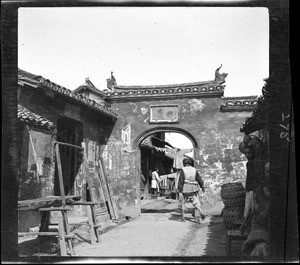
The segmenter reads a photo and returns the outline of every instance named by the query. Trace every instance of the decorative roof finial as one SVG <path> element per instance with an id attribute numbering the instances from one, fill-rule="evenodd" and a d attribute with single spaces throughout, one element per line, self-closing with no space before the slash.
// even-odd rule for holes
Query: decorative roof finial
<path id="1" fill-rule="evenodd" d="M 116 84 L 117 86 L 116 80 L 113 74 L 113 71 L 111 71 L 111 78 L 105 80 L 107 80 L 107 89 L 108 87 L 111 91 Z"/>
<path id="2" fill-rule="evenodd" d="M 221 66 L 217 69 L 216 69 L 215 73 L 215 77 L 214 81 L 220 84 L 224 83 L 225 82 L 225 78 L 226 78 L 228 74 L 226 73 L 224 73 L 220 74 L 219 71 L 222 66 L 222 63 Z"/>

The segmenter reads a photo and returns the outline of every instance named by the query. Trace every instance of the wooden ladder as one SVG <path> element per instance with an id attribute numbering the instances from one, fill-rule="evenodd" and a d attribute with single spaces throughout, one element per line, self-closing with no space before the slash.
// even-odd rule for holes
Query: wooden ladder
<path id="1" fill-rule="evenodd" d="M 63 176 L 62 169 L 59 146 L 62 145 L 79 149 L 83 152 L 83 165 L 86 172 L 86 178 L 89 189 L 92 187 L 91 182 L 87 161 L 84 145 L 83 142 L 81 147 L 74 145 L 66 143 L 56 141 L 55 144 L 56 157 L 58 172 L 59 181 L 60 189 L 60 194 L 62 201 L 62 208 L 43 208 L 39 210 L 44 211 L 55 210 L 61 212 L 61 217 L 58 224 L 59 230 L 59 241 L 61 253 L 62 256 L 66 256 L 67 254 L 65 246 L 65 240 L 67 240 L 71 256 L 75 255 L 74 254 L 72 238 L 75 236 L 70 236 L 70 230 L 68 222 L 67 213 L 70 209 L 65 207 L 68 205 L 78 205 L 87 206 L 88 222 L 89 227 L 91 244 L 95 244 L 97 240 L 97 242 L 101 242 L 100 238 L 99 227 L 101 226 L 97 221 L 95 213 L 95 205 L 99 204 L 98 200 L 93 196 L 93 192 L 90 192 L 91 201 L 86 201 L 72 202 L 68 204 L 66 202 L 64 188 Z"/>
<path id="2" fill-rule="evenodd" d="M 101 226 L 97 220 L 95 206 L 96 206 L 102 203 L 107 203 L 109 213 L 112 220 L 118 221 L 117 213 L 115 210 L 116 206 L 113 201 L 111 188 L 108 184 L 107 175 L 104 168 L 104 164 L 101 157 L 99 163 L 101 168 L 98 172 L 100 180 L 100 184 L 104 194 L 104 199 L 99 201 L 94 191 L 100 187 L 94 187 L 92 184 L 92 180 L 88 165 L 85 143 L 83 142 L 81 147 L 79 146 L 67 143 L 55 141 L 55 152 L 58 174 L 60 196 L 55 196 L 55 207 L 51 206 L 47 206 L 35 207 L 37 209 L 41 212 L 41 224 L 39 232 L 18 232 L 19 236 L 31 235 L 46 236 L 58 236 L 61 256 L 68 256 L 66 245 L 66 242 L 69 248 L 69 253 L 72 257 L 75 255 L 73 247 L 73 243 L 72 239 L 76 236 L 70 232 L 70 225 L 68 222 L 68 216 L 67 212 L 73 210 L 67 206 L 79 205 L 87 207 L 88 222 L 91 244 L 95 244 L 97 242 L 101 242 L 99 228 Z M 68 197 L 77 197 L 75 196 L 66 196 L 65 194 L 62 168 L 60 152 L 59 146 L 66 146 L 78 149 L 83 152 L 83 167 L 86 173 L 86 179 L 91 201 L 74 201 Z M 49 216 L 52 211 L 59 212 L 58 219 L 58 232 L 48 232 L 49 224 Z M 24 204 L 21 204 L 25 209 Z M 30 209 L 34 207 L 28 207 Z"/>

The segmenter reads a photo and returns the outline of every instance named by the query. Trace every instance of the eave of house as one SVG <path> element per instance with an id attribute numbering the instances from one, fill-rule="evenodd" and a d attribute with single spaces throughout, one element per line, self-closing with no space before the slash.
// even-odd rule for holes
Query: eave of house
<path id="1" fill-rule="evenodd" d="M 78 104 L 79 104 L 99 113 L 109 116 L 114 119 L 117 119 L 118 114 L 111 109 L 94 101 L 89 99 L 82 95 L 72 91 L 62 86 L 56 84 L 47 79 L 43 78 L 42 76 L 38 76 L 30 73 L 23 70 L 19 69 L 18 79 L 18 83 L 23 86 L 26 85 L 36 88 L 45 89 L 52 92 L 63 96 L 73 101 Z"/>
<path id="2" fill-rule="evenodd" d="M 43 117 L 31 111 L 23 106 L 18 104 L 18 110 L 17 114 L 19 121 L 20 121 L 28 125 L 48 130 L 52 130 L 56 128 L 55 127 L 54 123 Z"/>

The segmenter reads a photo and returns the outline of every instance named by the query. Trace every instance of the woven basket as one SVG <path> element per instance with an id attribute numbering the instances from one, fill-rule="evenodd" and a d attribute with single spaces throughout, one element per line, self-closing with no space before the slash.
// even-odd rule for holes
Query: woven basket
<path id="1" fill-rule="evenodd" d="M 244 207 L 245 203 L 245 196 L 242 197 L 232 198 L 223 199 L 223 203 L 225 207 Z"/>
<path id="2" fill-rule="evenodd" d="M 236 183 L 227 183 L 222 185 L 221 188 L 220 195 L 222 199 L 222 200 L 226 199 L 244 197 L 245 195 L 245 190 L 242 184 L 243 183 L 238 182 Z"/>
<path id="3" fill-rule="evenodd" d="M 233 227 L 233 223 L 234 221 L 243 219 L 244 207 L 231 207 L 225 206 L 222 211 L 223 220 L 227 228 L 227 229 L 231 229 Z"/>

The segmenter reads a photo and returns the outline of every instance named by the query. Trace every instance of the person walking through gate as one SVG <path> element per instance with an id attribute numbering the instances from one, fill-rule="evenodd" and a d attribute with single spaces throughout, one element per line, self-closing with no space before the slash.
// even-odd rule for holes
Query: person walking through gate
<path id="1" fill-rule="evenodd" d="M 155 169 L 152 173 L 151 187 L 152 193 L 153 195 L 157 195 L 160 191 L 160 185 L 161 179 L 158 173 L 159 171 L 158 167 L 155 167 Z"/>
<path id="2" fill-rule="evenodd" d="M 184 158 L 183 161 L 183 169 L 180 173 L 178 183 L 179 196 L 179 200 L 181 205 L 181 219 L 184 223 L 185 219 L 184 217 L 185 207 L 185 202 L 191 202 L 195 209 L 199 211 L 201 219 L 203 220 L 205 219 L 205 215 L 202 210 L 201 207 L 199 198 L 198 193 L 200 189 L 201 188 L 203 192 L 205 192 L 204 185 L 204 183 L 200 176 L 195 167 L 192 166 L 193 162 L 192 158 Z"/>

